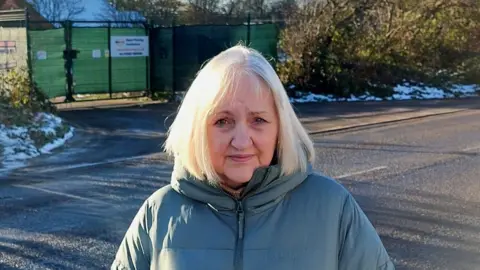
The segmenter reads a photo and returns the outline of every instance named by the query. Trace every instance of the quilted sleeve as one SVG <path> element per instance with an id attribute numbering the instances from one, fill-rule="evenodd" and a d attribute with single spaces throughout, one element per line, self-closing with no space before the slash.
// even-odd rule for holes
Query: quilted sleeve
<path id="1" fill-rule="evenodd" d="M 147 201 L 146 200 L 134 218 L 125 235 L 119 247 L 114 261 L 111 266 L 111 270 L 128 270 L 133 269 L 137 270 L 150 269 L 150 265 L 152 249 L 152 242 L 149 235 L 149 229 L 152 223 L 152 212 Z"/>
<path id="2" fill-rule="evenodd" d="M 340 243 L 339 258 L 339 270 L 355 270 L 359 269 L 366 270 L 394 270 L 395 268 L 386 251 L 380 238 L 372 224 L 352 196 L 350 194 L 346 197 L 341 218 L 341 225 L 339 239 Z"/>

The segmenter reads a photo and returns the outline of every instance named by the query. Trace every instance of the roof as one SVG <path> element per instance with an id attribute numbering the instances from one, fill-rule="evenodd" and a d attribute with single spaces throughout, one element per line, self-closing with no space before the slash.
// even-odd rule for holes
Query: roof
<path id="1" fill-rule="evenodd" d="M 23 21 L 24 19 L 25 21 L 25 11 L 21 9 L 13 9 L 11 10 L 0 10 L 0 22 Z"/>
<path id="2" fill-rule="evenodd" d="M 25 20 L 24 12 L 25 8 L 28 10 L 29 18 L 32 21 L 37 22 L 32 24 L 30 28 L 43 28 L 41 29 L 49 28 L 53 28 L 53 25 L 44 17 L 36 10 L 34 9 L 32 5 L 24 0 L 0 0 L 0 22 L 11 21 L 20 21 Z"/>

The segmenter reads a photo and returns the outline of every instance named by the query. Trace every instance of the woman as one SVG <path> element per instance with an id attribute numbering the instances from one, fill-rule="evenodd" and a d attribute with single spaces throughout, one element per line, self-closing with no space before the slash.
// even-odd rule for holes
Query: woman
<path id="1" fill-rule="evenodd" d="M 131 224 L 118 250 L 112 269 L 174 269 L 179 270 L 280 269 L 395 269 L 377 233 L 348 191 L 335 181 L 313 172 L 311 166 L 315 155 L 312 141 L 296 116 L 283 87 L 273 68 L 257 51 L 236 45 L 214 57 L 198 74 L 186 95 L 170 130 L 165 146 L 166 151 L 174 157 L 174 167 L 170 185 L 163 187 L 146 200 Z"/>

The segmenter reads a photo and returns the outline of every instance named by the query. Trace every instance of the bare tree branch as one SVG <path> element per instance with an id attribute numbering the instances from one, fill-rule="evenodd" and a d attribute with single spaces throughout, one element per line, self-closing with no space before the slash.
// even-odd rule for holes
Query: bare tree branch
<path id="1" fill-rule="evenodd" d="M 100 12 L 96 13 L 95 16 L 98 20 L 118 22 L 120 21 L 123 22 L 136 22 L 145 20 L 145 18 L 135 11 L 119 11 L 107 1 L 104 1 L 100 10 Z"/>
<path id="2" fill-rule="evenodd" d="M 167 25 L 172 23 L 173 20 L 177 17 L 181 7 L 184 5 L 180 0 L 109 0 L 109 3 L 119 11 L 137 11 L 148 20 L 152 20 L 159 24 L 163 24 Z"/>
<path id="3" fill-rule="evenodd" d="M 50 21 L 54 21 L 71 20 L 76 18 L 80 14 L 85 11 L 85 7 L 82 0 L 31 0 L 30 2 L 35 9 L 44 17 Z"/>

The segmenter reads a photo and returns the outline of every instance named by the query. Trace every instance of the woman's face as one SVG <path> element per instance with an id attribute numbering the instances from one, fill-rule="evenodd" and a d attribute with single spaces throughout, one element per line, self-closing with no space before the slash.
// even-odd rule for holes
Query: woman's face
<path id="1" fill-rule="evenodd" d="M 274 154 L 277 143 L 279 124 L 272 94 L 266 85 L 255 77 L 243 74 L 238 80 L 237 89 L 223 100 L 216 109 L 214 114 L 209 117 L 207 131 L 209 152 L 213 166 L 216 172 L 229 187 L 236 188 L 250 180 L 256 168 L 270 165 Z M 262 89 L 258 95 L 252 90 L 258 83 Z"/>

